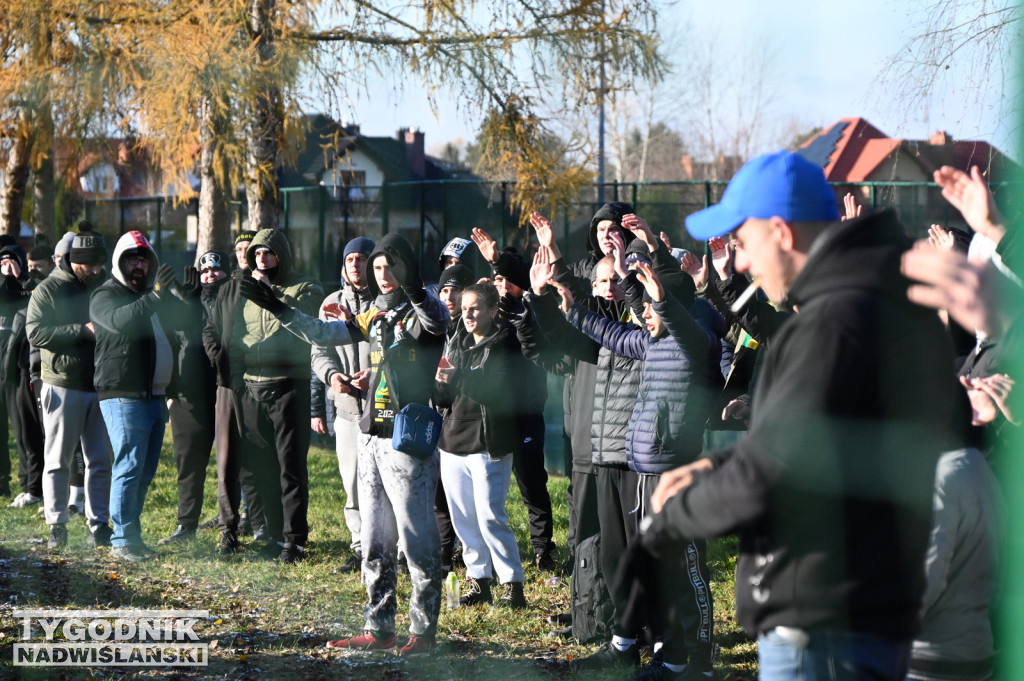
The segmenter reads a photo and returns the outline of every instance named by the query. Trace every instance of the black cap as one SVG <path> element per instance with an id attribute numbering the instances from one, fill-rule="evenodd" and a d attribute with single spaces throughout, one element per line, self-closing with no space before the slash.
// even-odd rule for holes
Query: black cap
<path id="1" fill-rule="evenodd" d="M 89 232 L 76 234 L 71 244 L 69 255 L 70 262 L 74 264 L 102 264 L 106 262 L 107 254 L 104 239 L 100 234 Z"/>

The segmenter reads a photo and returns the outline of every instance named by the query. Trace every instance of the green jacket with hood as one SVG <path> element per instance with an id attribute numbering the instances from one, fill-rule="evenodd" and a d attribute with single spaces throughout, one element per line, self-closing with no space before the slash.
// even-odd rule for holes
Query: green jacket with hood
<path id="1" fill-rule="evenodd" d="M 276 316 L 239 296 L 238 303 L 233 311 L 232 332 L 230 340 L 231 370 L 234 387 L 240 387 L 242 380 L 258 382 L 290 378 L 309 381 L 311 369 L 309 345 L 284 328 Z M 246 252 L 246 259 L 251 271 L 256 270 L 255 255 L 257 248 L 266 247 L 273 251 L 280 263 L 270 280 L 271 286 L 279 298 L 306 314 L 316 316 L 319 306 L 325 295 L 323 288 L 317 280 L 293 270 L 292 252 L 286 237 L 282 231 L 265 229 L 256 234 Z M 224 286 L 237 288 L 238 282 L 233 280 Z"/>
<path id="2" fill-rule="evenodd" d="M 33 290 L 26 313 L 26 328 L 28 340 L 32 346 L 41 348 L 42 378 L 45 383 L 62 388 L 93 392 L 95 339 L 83 337 L 83 328 L 90 322 L 89 309 L 90 290 L 73 274 L 68 258 L 63 258 L 59 266 Z"/>

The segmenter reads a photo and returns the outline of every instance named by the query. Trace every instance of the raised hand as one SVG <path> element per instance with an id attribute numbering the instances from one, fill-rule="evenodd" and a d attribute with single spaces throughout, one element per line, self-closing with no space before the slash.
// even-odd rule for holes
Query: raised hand
<path id="1" fill-rule="evenodd" d="M 569 310 L 574 305 L 574 298 L 570 290 L 565 286 L 559 282 L 553 280 L 549 283 L 557 290 L 561 299 L 560 308 L 564 314 L 568 314 Z"/>
<path id="2" fill-rule="evenodd" d="M 202 291 L 202 286 L 199 271 L 193 266 L 188 265 L 184 267 L 182 291 L 185 295 L 194 298 L 199 297 Z"/>
<path id="3" fill-rule="evenodd" d="M 938 224 L 932 224 L 928 231 L 929 236 L 928 239 L 931 244 L 937 248 L 944 250 L 953 250 L 955 242 L 952 232 L 946 230 Z"/>
<path id="4" fill-rule="evenodd" d="M 613 260 L 613 269 L 620 279 L 624 279 L 628 274 L 628 269 L 625 260 L 625 246 L 623 236 L 619 231 L 615 230 L 610 232 L 608 238 L 611 243 Z"/>
<path id="5" fill-rule="evenodd" d="M 709 247 L 712 257 L 712 263 L 721 280 L 725 281 L 735 273 L 734 262 L 735 255 L 734 250 L 728 242 L 720 237 L 714 237 L 709 240 Z"/>
<path id="6" fill-rule="evenodd" d="M 989 335 L 998 335 L 1002 329 L 1001 311 L 1005 303 L 999 296 L 1006 291 L 1000 291 L 998 276 L 991 265 L 981 265 L 968 262 L 966 255 L 956 251 L 947 251 L 936 249 L 926 240 L 922 240 L 902 255 L 901 270 L 907 278 L 921 282 L 909 286 L 907 294 L 909 299 L 916 304 L 940 310 L 944 309 L 964 328 L 973 331 L 981 331 Z"/>
<path id="7" fill-rule="evenodd" d="M 542 295 L 546 287 L 554 278 L 554 269 L 551 252 L 547 247 L 543 246 L 536 252 L 530 271 L 531 289 L 535 295 Z"/>
<path id="8" fill-rule="evenodd" d="M 701 289 L 707 284 L 708 278 L 707 255 L 703 256 L 702 260 L 698 261 L 695 255 L 689 251 L 685 251 L 681 258 L 681 269 L 691 276 L 697 289 Z"/>
<path id="9" fill-rule="evenodd" d="M 934 180 L 941 188 L 943 197 L 961 213 L 968 224 L 972 229 L 998 243 L 1006 232 L 1005 224 L 992 195 L 981 176 L 977 166 L 972 166 L 970 175 L 950 166 L 944 166 L 934 172 Z"/>
<path id="10" fill-rule="evenodd" d="M 664 290 L 660 282 L 651 265 L 643 262 L 637 262 L 637 278 L 644 287 L 650 298 L 655 302 L 659 302 L 663 300 L 665 295 Z"/>
<path id="11" fill-rule="evenodd" d="M 666 248 L 670 249 L 672 248 L 669 235 L 663 231 L 659 233 L 659 237 L 664 244 L 665 244 Z"/>
<path id="12" fill-rule="evenodd" d="M 159 266 L 156 275 L 156 280 L 162 293 L 170 293 L 173 288 L 178 285 L 173 268 L 169 265 L 165 263 Z"/>
<path id="13" fill-rule="evenodd" d="M 478 248 L 483 258 L 488 262 L 492 264 L 497 263 L 499 255 L 498 254 L 497 242 L 483 230 L 477 227 L 473 227 L 471 235 L 471 239 Z"/>
<path id="14" fill-rule="evenodd" d="M 657 240 L 647 222 L 642 218 L 634 214 L 627 214 L 622 217 L 621 223 L 624 229 L 631 231 L 637 238 L 641 238 L 648 246 L 652 253 L 658 249 Z"/>
<path id="15" fill-rule="evenodd" d="M 844 221 L 861 215 L 862 206 L 858 205 L 853 194 L 848 192 L 844 197 L 844 203 L 845 213 L 840 219 Z"/>
<path id="16" fill-rule="evenodd" d="M 272 289 L 250 277 L 245 277 L 240 280 L 240 292 L 241 296 L 273 314 L 278 315 L 290 309 L 286 303 L 277 298 Z"/>

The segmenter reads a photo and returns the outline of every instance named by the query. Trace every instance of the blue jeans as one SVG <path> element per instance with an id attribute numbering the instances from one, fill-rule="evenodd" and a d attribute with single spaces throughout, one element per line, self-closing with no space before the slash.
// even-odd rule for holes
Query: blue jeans
<path id="1" fill-rule="evenodd" d="M 898 641 L 862 633 L 837 630 L 784 630 L 774 629 L 760 635 L 758 639 L 760 681 L 901 681 L 904 677 L 908 668 L 910 641 Z"/>
<path id="2" fill-rule="evenodd" d="M 110 516 L 113 524 L 112 547 L 132 546 L 139 547 L 143 546 L 140 519 L 148 487 L 155 475 L 159 459 L 167 415 L 165 400 L 162 396 L 145 399 L 113 398 L 100 401 L 100 406 L 114 453 L 110 491 Z"/>

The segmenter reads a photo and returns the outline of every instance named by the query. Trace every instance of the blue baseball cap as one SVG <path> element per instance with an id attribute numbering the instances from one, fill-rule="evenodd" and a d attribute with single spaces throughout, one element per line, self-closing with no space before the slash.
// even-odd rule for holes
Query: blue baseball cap
<path id="1" fill-rule="evenodd" d="M 732 232 L 749 218 L 766 219 L 777 216 L 789 222 L 814 222 L 838 220 L 840 216 L 836 196 L 826 180 L 823 169 L 794 152 L 782 151 L 757 157 L 744 164 L 729 183 L 719 203 L 690 215 L 685 220 L 687 230 L 695 239 L 704 240 Z"/>

